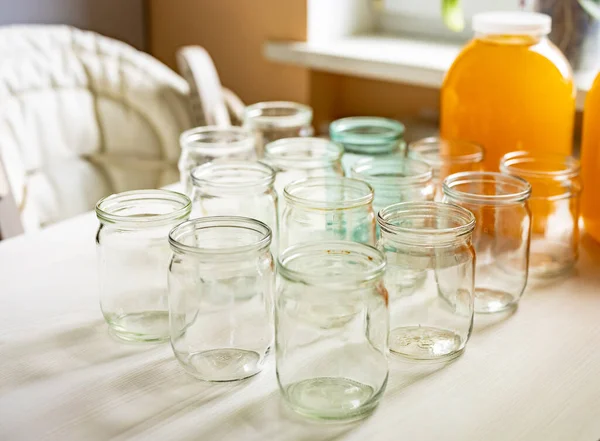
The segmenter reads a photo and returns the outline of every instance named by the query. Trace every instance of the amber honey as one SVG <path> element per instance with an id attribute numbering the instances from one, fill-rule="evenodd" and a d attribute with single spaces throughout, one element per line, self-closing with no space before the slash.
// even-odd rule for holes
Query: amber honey
<path id="1" fill-rule="evenodd" d="M 545 37 L 532 35 L 483 35 L 477 37 L 465 47 L 447 74 L 441 91 L 441 136 L 447 139 L 472 141 L 482 145 L 486 151 L 484 166 L 487 170 L 497 170 L 502 156 L 511 151 L 526 150 L 532 153 L 552 153 L 570 156 L 572 149 L 572 138 L 575 107 L 575 92 L 571 69 L 567 61 L 557 48 Z"/>
<path id="2" fill-rule="evenodd" d="M 581 209 L 585 227 L 585 229 L 596 241 L 600 242 L 600 201 L 598 190 L 600 187 L 600 75 L 598 75 L 595 80 L 591 89 L 588 93 L 585 104 L 584 113 L 581 157 L 583 188 Z"/>

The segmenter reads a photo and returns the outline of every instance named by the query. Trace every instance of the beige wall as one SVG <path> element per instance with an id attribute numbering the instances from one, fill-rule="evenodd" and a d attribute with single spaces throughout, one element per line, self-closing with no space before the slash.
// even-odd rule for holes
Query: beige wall
<path id="1" fill-rule="evenodd" d="M 397 118 L 404 122 L 438 110 L 439 91 L 399 84 L 331 74 L 270 62 L 265 59 L 262 50 L 264 42 L 268 40 L 305 40 L 307 28 L 306 0 L 149 0 L 149 29 L 150 52 L 175 69 L 175 52 L 180 46 L 194 44 L 204 46 L 212 56 L 223 84 L 235 91 L 247 104 L 265 100 L 290 100 L 310 104 L 315 110 L 315 127 L 322 132 L 328 122 L 339 117 L 355 115 L 376 115 Z"/>
<path id="2" fill-rule="evenodd" d="M 183 45 L 201 45 L 211 54 L 223 84 L 233 90 L 247 103 L 277 99 L 307 102 L 309 93 L 309 70 L 301 68 L 282 65 L 266 61 L 262 53 L 262 45 L 267 39 L 305 41 L 307 26 L 306 0 L 150 0 L 148 4 L 150 53 L 175 69 L 175 51 Z"/>

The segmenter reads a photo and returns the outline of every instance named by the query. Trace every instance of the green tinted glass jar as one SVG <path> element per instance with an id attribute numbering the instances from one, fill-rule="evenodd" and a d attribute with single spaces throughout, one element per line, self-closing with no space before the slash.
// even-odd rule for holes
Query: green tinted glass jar
<path id="1" fill-rule="evenodd" d="M 349 117 L 336 120 L 330 126 L 330 139 L 342 145 L 345 151 L 342 162 L 345 173 L 349 175 L 351 166 L 358 160 L 365 157 L 388 155 L 404 152 L 405 147 L 404 136 L 405 128 L 403 124 L 395 120 L 379 117 Z"/>
<path id="2" fill-rule="evenodd" d="M 396 203 L 414 201 L 428 201 L 433 199 L 434 189 L 432 178 L 432 168 L 424 162 L 395 156 L 364 158 L 356 162 L 351 168 L 351 177 L 365 181 L 374 188 L 373 208 L 376 214 L 383 208 Z"/>

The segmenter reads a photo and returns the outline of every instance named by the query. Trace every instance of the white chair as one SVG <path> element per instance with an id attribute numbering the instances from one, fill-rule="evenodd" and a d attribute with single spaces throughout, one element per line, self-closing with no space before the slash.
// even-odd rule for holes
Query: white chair
<path id="1" fill-rule="evenodd" d="M 196 74 L 209 71 L 210 81 L 191 87 L 201 95 L 193 97 L 186 81 L 156 59 L 125 44 L 94 33 L 65 26 L 11 26 L 0 29 L 0 158 L 3 162 L 10 190 L 17 205 L 25 233 L 94 208 L 97 199 L 112 193 L 135 189 L 160 187 L 178 181 L 177 161 L 180 153 L 178 138 L 181 132 L 195 125 L 215 124 L 226 125 L 244 109 L 234 108 L 241 103 L 230 91 L 223 92 L 209 56 L 200 48 L 187 48 L 185 58 Z M 230 110 L 225 103 L 225 99 L 235 107 Z M 202 110 L 194 116 L 192 108 Z"/>

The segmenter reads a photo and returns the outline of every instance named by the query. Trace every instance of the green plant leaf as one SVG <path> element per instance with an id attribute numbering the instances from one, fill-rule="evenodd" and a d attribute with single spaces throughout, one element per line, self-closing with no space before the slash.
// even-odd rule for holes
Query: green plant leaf
<path id="1" fill-rule="evenodd" d="M 597 20 L 600 20 L 600 0 L 579 0 L 579 2 L 583 9 L 588 13 L 594 18 Z"/>
<path id="2" fill-rule="evenodd" d="M 453 31 L 458 32 L 463 30 L 465 25 L 463 13 L 461 7 L 460 0 L 442 0 L 442 17 L 444 22 L 447 27 Z M 589 1 L 591 0 L 584 0 Z"/>

